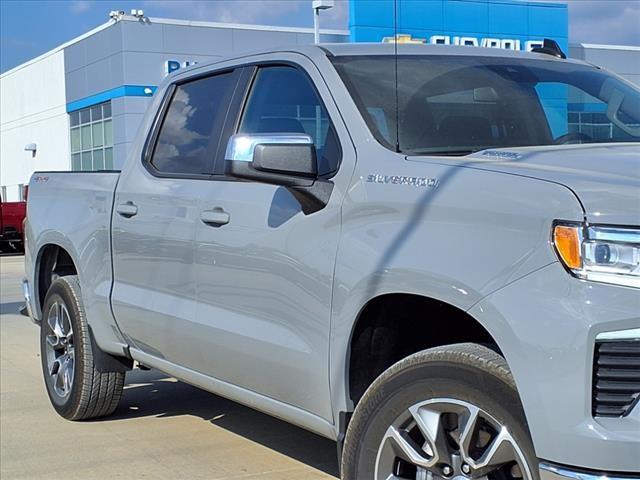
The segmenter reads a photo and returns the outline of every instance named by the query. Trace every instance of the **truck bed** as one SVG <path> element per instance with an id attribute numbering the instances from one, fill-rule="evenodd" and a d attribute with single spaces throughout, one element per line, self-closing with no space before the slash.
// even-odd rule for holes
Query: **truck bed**
<path id="1" fill-rule="evenodd" d="M 26 278 L 33 287 L 34 298 L 43 298 L 45 293 L 41 291 L 39 279 L 33 274 L 40 256 L 46 248 L 63 248 L 71 257 L 78 270 L 87 318 L 111 318 L 109 297 L 112 281 L 110 238 L 111 216 L 116 185 L 119 177 L 119 171 L 104 171 L 100 172 L 35 172 L 30 180 L 25 229 L 26 246 L 25 261 Z M 113 335 L 107 321 L 96 322 L 94 329 L 109 329 L 109 333 L 99 338 L 108 338 Z M 41 312 L 34 306 L 34 317 L 41 318 Z"/>

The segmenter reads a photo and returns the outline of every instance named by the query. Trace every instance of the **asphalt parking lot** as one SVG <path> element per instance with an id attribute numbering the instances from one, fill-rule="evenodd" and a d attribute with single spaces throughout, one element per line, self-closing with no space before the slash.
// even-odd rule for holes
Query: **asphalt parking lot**
<path id="1" fill-rule="evenodd" d="M 335 443 L 248 408 L 177 381 L 160 372 L 135 370 L 127 374 L 127 384 L 119 407 L 112 417 L 88 422 L 70 422 L 58 417 L 50 406 L 43 384 L 40 364 L 38 328 L 18 313 L 22 303 L 19 281 L 23 274 L 23 258 L 19 256 L 1 256 L 0 264 L 0 476 L 3 480 L 44 478 L 49 479 L 162 478 L 308 480 L 337 478 L 337 464 Z"/>

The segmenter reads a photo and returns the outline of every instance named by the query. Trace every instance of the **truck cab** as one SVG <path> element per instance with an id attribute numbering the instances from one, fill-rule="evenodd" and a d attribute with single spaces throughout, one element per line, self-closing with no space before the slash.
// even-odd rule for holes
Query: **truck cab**
<path id="1" fill-rule="evenodd" d="M 594 66 L 561 57 L 555 50 L 527 53 L 449 46 L 359 44 L 297 47 L 232 58 L 175 72 L 158 88 L 122 172 L 72 173 L 39 172 L 32 178 L 28 217 L 25 292 L 33 319 L 41 325 L 43 374 L 53 406 L 62 417 L 78 420 L 111 414 L 117 406 L 128 369 L 138 362 L 338 441 L 343 479 L 552 479 L 638 476 L 640 331 L 640 168 L 640 91 L 629 83 Z M 594 103 L 611 123 L 610 136 L 599 139 L 571 124 L 567 107 Z"/>

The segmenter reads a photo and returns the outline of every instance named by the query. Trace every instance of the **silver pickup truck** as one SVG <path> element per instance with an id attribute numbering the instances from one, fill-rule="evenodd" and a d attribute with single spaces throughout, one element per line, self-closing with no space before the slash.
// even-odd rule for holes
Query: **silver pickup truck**
<path id="1" fill-rule="evenodd" d="M 630 83 L 595 66 L 567 59 L 553 48 L 531 53 L 451 46 L 345 44 L 300 47 L 244 56 L 187 69 L 169 77 L 156 92 L 122 171 L 75 173 L 38 172 L 31 178 L 26 229 L 26 277 L 23 286 L 31 318 L 40 325 L 43 374 L 53 408 L 65 418 L 79 420 L 107 415 L 116 410 L 127 372 L 137 363 L 245 404 L 337 441 L 343 479 L 480 480 L 640 478 L 640 91 Z"/>

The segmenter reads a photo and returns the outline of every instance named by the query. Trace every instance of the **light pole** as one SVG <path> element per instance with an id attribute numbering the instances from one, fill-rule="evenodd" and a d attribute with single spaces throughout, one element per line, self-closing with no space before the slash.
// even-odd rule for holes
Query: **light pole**
<path id="1" fill-rule="evenodd" d="M 314 43 L 316 44 L 320 43 L 320 35 L 319 18 L 319 14 L 320 10 L 326 10 L 332 8 L 335 4 L 334 0 L 312 0 L 312 6 L 314 14 Z"/>

